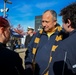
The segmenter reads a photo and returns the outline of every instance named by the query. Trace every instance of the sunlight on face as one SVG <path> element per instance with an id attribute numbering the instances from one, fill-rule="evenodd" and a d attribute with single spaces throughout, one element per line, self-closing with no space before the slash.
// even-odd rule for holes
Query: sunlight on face
<path id="1" fill-rule="evenodd" d="M 47 12 L 43 14 L 42 19 L 42 24 L 44 31 L 48 32 L 55 28 L 56 22 L 56 20 L 54 20 L 53 16 L 48 10 Z"/>

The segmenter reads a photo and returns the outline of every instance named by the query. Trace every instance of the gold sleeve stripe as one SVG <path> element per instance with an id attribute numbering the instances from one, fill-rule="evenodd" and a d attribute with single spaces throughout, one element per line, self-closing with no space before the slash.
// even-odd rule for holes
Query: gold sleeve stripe
<path id="1" fill-rule="evenodd" d="M 56 39 L 54 40 L 58 41 L 62 40 L 62 35 L 56 36 Z"/>
<path id="2" fill-rule="evenodd" d="M 58 46 L 59 45 L 53 45 L 52 47 L 52 51 L 55 51 Z"/>
<path id="3" fill-rule="evenodd" d="M 32 52 L 35 56 L 36 51 L 36 47 L 35 49 L 34 47 Z"/>
<path id="4" fill-rule="evenodd" d="M 43 75 L 48 75 L 49 73 L 47 70 L 46 74 Z"/>
<path id="5" fill-rule="evenodd" d="M 50 57 L 49 64 L 52 60 L 52 57 Z"/>
<path id="6" fill-rule="evenodd" d="M 36 37 L 34 41 L 35 43 L 39 43 L 40 38 Z"/>

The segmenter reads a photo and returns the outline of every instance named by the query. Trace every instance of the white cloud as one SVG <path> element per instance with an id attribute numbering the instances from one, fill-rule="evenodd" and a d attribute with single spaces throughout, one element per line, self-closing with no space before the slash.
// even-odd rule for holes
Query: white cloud
<path id="1" fill-rule="evenodd" d="M 33 11 L 31 9 L 31 5 L 23 4 L 23 3 L 19 5 L 13 7 L 12 9 L 14 9 L 19 12 L 22 13 L 28 12 L 29 11 Z"/>
<path id="2" fill-rule="evenodd" d="M 22 12 L 26 12 L 31 9 L 31 6 L 29 5 L 22 5 L 24 6 L 20 6 L 17 10 L 21 11 Z"/>
<path id="3" fill-rule="evenodd" d="M 28 17 L 32 15 L 32 13 L 28 13 L 30 12 L 26 13 L 18 14 L 18 16 L 16 17 L 23 18 Z"/>
<path id="4" fill-rule="evenodd" d="M 32 6 L 31 5 L 25 4 L 22 3 L 22 4 L 15 6 L 11 9 L 14 10 L 14 13 L 16 12 L 16 14 L 13 14 L 16 18 L 24 18 L 28 16 L 29 17 L 29 16 L 32 16 L 32 13 L 31 13 L 33 10 L 32 10 Z M 15 10 L 14 9 L 15 9 Z"/>
<path id="5" fill-rule="evenodd" d="M 17 6 L 12 7 L 12 9 L 16 9 L 20 6 L 19 5 L 15 5 Z"/>
<path id="6" fill-rule="evenodd" d="M 42 3 L 36 4 L 36 7 L 41 9 L 53 6 L 58 3 L 56 2 L 46 2 Z"/>

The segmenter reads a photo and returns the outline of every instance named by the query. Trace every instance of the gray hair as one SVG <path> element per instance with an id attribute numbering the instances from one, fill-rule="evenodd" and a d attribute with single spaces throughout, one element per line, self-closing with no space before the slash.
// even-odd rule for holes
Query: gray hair
<path id="1" fill-rule="evenodd" d="M 47 12 L 47 11 L 51 11 L 50 12 L 53 16 L 54 19 L 57 20 L 57 13 L 53 10 L 46 10 L 43 14 Z"/>

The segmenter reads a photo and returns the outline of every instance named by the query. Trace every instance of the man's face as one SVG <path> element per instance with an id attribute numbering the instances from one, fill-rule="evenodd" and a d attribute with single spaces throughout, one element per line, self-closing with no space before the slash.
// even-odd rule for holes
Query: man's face
<path id="1" fill-rule="evenodd" d="M 27 34 L 28 32 L 28 36 L 29 35 L 34 32 L 32 30 L 28 30 Z"/>
<path id="2" fill-rule="evenodd" d="M 51 11 L 47 11 L 47 12 L 43 14 L 42 19 L 42 24 L 44 31 L 49 32 L 50 30 L 51 32 L 53 28 L 54 30 L 56 23 L 56 19 L 55 21 L 51 13 L 49 12 Z"/>

